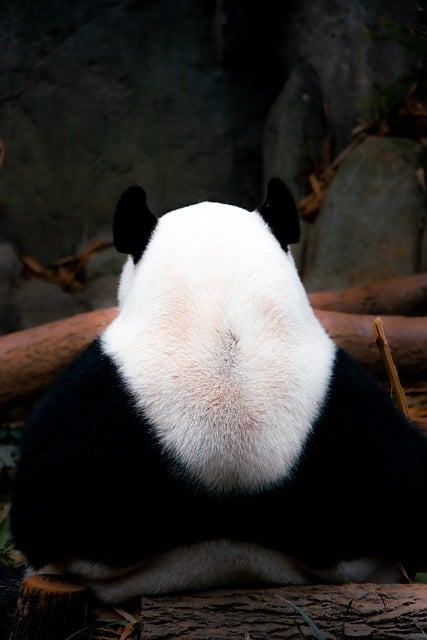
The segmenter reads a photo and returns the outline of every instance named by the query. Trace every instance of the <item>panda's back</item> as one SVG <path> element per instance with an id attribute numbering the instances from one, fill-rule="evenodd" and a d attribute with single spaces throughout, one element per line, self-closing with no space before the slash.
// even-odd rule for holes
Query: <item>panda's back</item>
<path id="1" fill-rule="evenodd" d="M 224 491 L 257 489 L 289 475 L 297 460 L 326 395 L 334 357 L 334 346 L 314 316 L 296 274 L 291 256 L 285 254 L 258 214 L 233 207 L 219 207 L 213 203 L 203 204 L 203 212 L 195 216 L 194 207 L 188 207 L 190 231 L 186 237 L 186 209 L 179 212 L 180 245 L 174 242 L 174 212 L 168 214 L 146 250 L 141 265 L 135 267 L 135 296 L 129 291 L 121 313 L 102 336 L 103 347 L 118 367 L 137 406 L 147 416 L 163 446 L 209 489 Z M 227 232 L 220 232 L 218 221 L 223 215 Z"/>

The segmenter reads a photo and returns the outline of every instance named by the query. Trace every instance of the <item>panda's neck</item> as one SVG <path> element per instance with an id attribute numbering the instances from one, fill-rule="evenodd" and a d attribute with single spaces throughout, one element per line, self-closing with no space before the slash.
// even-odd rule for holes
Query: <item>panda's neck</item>
<path id="1" fill-rule="evenodd" d="M 153 320 L 145 322 L 138 319 L 138 329 L 129 330 L 129 318 L 120 313 L 103 335 L 104 350 L 112 357 L 135 401 L 136 405 L 150 422 L 161 444 L 172 458 L 205 486 L 214 491 L 255 491 L 289 475 L 297 463 L 307 438 L 325 400 L 333 367 L 335 347 L 308 306 L 301 326 L 282 317 L 276 308 L 259 314 L 259 300 L 255 308 L 235 308 L 227 323 L 217 317 L 212 325 L 213 310 L 192 308 L 191 318 L 174 319 L 169 325 Z"/>

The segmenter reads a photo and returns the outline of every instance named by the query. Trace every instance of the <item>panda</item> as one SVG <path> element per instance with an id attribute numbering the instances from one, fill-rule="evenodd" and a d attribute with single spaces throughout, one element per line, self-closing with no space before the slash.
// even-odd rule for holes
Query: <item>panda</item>
<path id="1" fill-rule="evenodd" d="M 127 255 L 118 287 L 118 315 L 98 338 L 82 352 L 39 402 L 25 426 L 11 512 L 12 535 L 26 562 L 26 573 L 68 574 L 89 587 L 102 602 L 117 604 L 138 596 L 233 586 L 401 581 L 401 566 L 408 572 L 427 568 L 427 440 L 420 429 L 400 413 L 384 389 L 330 338 L 314 314 L 289 249 L 300 237 L 297 207 L 286 185 L 276 176 L 269 181 L 264 203 L 254 211 L 216 202 L 199 202 L 156 217 L 148 209 L 146 194 L 140 186 L 130 186 L 120 198 L 114 214 L 113 237 L 116 250 Z"/>

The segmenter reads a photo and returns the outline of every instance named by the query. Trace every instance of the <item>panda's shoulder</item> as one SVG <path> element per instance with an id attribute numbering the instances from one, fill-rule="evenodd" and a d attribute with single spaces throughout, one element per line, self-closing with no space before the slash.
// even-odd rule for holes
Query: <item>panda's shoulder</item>
<path id="1" fill-rule="evenodd" d="M 384 449 L 386 444 L 412 442 L 417 442 L 417 436 L 423 437 L 415 425 L 399 410 L 390 394 L 385 379 L 376 378 L 343 349 L 337 348 L 329 387 L 318 423 L 319 429 L 325 428 L 329 431 L 333 430 L 332 436 L 335 442 L 345 441 L 347 446 L 353 441 L 361 441 L 367 449 L 369 443 L 376 443 L 379 448 Z"/>
<path id="2" fill-rule="evenodd" d="M 123 386 L 119 372 L 112 360 L 104 351 L 99 338 L 92 342 L 67 366 L 60 372 L 54 382 L 44 395 L 36 406 L 36 411 L 48 406 L 51 411 L 56 402 L 67 403 L 68 397 L 75 404 L 75 393 L 78 392 L 79 402 L 83 401 L 82 411 L 90 407 L 84 406 L 84 399 L 88 399 L 90 405 L 99 400 L 98 393 L 102 394 L 103 399 L 114 399 L 112 394 L 106 395 L 108 389 L 118 389 Z"/>
<path id="3" fill-rule="evenodd" d="M 47 441 L 75 443 L 99 436 L 109 440 L 109 431 L 116 425 L 121 425 L 122 430 L 135 429 L 141 418 L 135 410 L 129 393 L 118 369 L 111 358 L 104 352 L 101 341 L 97 339 L 84 349 L 82 353 L 62 371 L 50 388 L 36 404 L 25 426 L 22 447 L 24 456 L 28 448 L 46 446 Z"/>
<path id="4" fill-rule="evenodd" d="M 389 414 L 396 417 L 401 417 L 386 388 L 385 380 L 375 377 L 356 360 L 341 348 L 337 348 L 334 362 L 329 391 L 327 408 L 341 413 L 345 413 L 358 419 L 361 414 L 374 419 Z"/>

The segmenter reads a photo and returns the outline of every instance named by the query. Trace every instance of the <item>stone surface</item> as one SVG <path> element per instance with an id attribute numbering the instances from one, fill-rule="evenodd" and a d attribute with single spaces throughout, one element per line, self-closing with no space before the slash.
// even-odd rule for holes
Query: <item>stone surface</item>
<path id="1" fill-rule="evenodd" d="M 270 109 L 265 125 L 263 146 L 264 162 L 264 178 L 265 184 L 272 175 L 279 175 L 288 185 L 297 201 L 307 194 L 307 176 L 313 170 L 315 162 L 319 160 L 322 146 L 326 133 L 323 110 L 323 99 L 318 76 L 313 67 L 309 63 L 299 62 L 292 70 L 282 90 Z"/>
<path id="2" fill-rule="evenodd" d="M 261 190 L 261 136 L 265 115 L 285 76 L 264 72 L 270 60 L 269 29 L 270 15 L 261 8 L 243 23 L 228 20 L 227 8 L 194 0 L 160 0 L 156 3 L 99 0 L 89 3 L 79 0 L 65 7 L 50 0 L 36 7 L 24 0 L 4 0 L 0 17 L 1 74 L 0 98 L 1 136 L 5 146 L 5 161 L 0 176 L 0 233 L 43 263 L 73 252 L 82 239 L 90 237 L 108 222 L 121 191 L 135 182 L 146 188 L 151 209 L 157 214 L 200 199 L 226 200 L 254 207 Z M 258 12 L 264 16 L 265 35 L 258 34 Z M 215 40 L 213 26 L 215 16 L 223 17 Z M 225 43 L 224 32 L 231 29 L 232 49 Z M 218 51 L 218 37 L 223 41 L 221 60 Z"/>
<path id="3" fill-rule="evenodd" d="M 308 193 L 308 176 L 314 169 L 321 156 L 322 145 L 327 134 L 324 118 L 323 99 L 318 76 L 313 67 L 307 63 L 301 62 L 294 67 L 281 92 L 272 106 L 265 124 L 263 144 L 264 170 L 264 179 L 265 187 L 270 177 L 278 175 L 286 182 L 297 202 Z M 301 241 L 292 247 L 292 253 L 299 270 L 303 264 L 310 224 L 301 223 Z"/>
<path id="4" fill-rule="evenodd" d="M 117 292 L 119 276 L 126 258 L 123 254 L 118 253 L 114 246 L 102 250 L 94 255 L 86 262 L 84 273 L 85 277 L 85 284 L 83 289 L 79 296 L 89 310 L 111 307 L 117 305 Z"/>
<path id="5" fill-rule="evenodd" d="M 365 28 L 376 30 L 381 18 L 385 17 L 400 25 L 415 27 L 420 25 L 417 3 L 402 2 L 398 0 L 377 0 L 373 1 L 359 0 L 303 0 L 294 3 L 283 31 L 282 40 L 282 53 L 285 57 L 289 68 L 302 58 L 311 64 L 319 75 L 323 95 L 329 107 L 336 154 L 351 140 L 351 132 L 357 123 L 358 116 L 363 115 L 370 119 L 378 115 L 377 103 L 373 98 L 377 95 L 374 88 L 375 84 L 384 86 L 396 81 L 402 73 L 408 70 L 409 64 L 417 64 L 417 57 L 394 42 L 380 42 L 368 39 L 363 32 Z"/>
<path id="6" fill-rule="evenodd" d="M 88 281 L 82 294 L 86 307 L 92 310 L 111 307 L 117 305 L 117 291 L 119 276 L 117 275 L 104 275 L 95 279 Z"/>
<path id="7" fill-rule="evenodd" d="M 329 106 L 335 153 L 348 143 L 359 113 L 364 113 L 375 83 L 388 84 L 413 62 L 413 57 L 395 43 L 369 41 L 363 34 L 364 27 L 375 28 L 382 15 L 404 25 L 417 25 L 417 5 L 396 0 L 350 0 L 250 3 L 245 0 L 160 0 L 154 3 L 129 0 L 78 0 L 65 6 L 51 0 L 36 5 L 25 0 L 3 0 L 0 15 L 0 116 L 5 155 L 0 171 L 0 235 L 5 241 L 46 265 L 78 250 L 102 230 L 111 230 L 111 216 L 120 193 L 130 184 L 139 183 L 147 190 L 149 205 L 156 214 L 203 199 L 218 200 L 253 208 L 260 204 L 269 174 L 275 173 L 287 180 L 297 200 L 305 193 L 305 181 L 298 178 L 310 165 L 306 144 L 308 137 L 318 155 L 323 131 L 321 104 L 324 99 Z M 76 297 L 62 292 L 54 305 L 40 290 L 39 308 L 28 314 L 27 282 L 10 290 L 9 275 L 0 287 L 0 332 L 20 328 L 19 305 L 25 322 L 54 319 L 80 309 L 110 304 L 116 279 L 115 266 L 106 260 L 106 267 L 87 264 L 87 288 Z M 310 276 L 311 286 L 327 287 L 311 236 L 316 228 L 303 223 L 303 240 L 293 251 L 299 270 Z M 355 181 L 352 185 L 354 212 L 335 216 L 336 229 L 328 225 L 331 246 L 346 233 L 351 243 L 354 232 L 352 218 L 366 208 L 363 192 Z M 420 238 L 413 259 L 420 269 L 427 269 L 427 239 Z M 357 255 L 358 273 L 350 263 L 346 282 L 360 284 L 357 274 L 363 275 L 361 254 Z M 391 193 L 404 191 L 400 177 L 389 185 L 390 176 L 384 171 L 385 187 Z M 381 264 L 387 264 L 392 253 L 384 242 L 385 257 Z M 316 281 L 312 280 L 314 267 L 320 271 Z"/>
<path id="8" fill-rule="evenodd" d="M 16 329 L 23 329 L 71 316 L 87 310 L 87 306 L 76 294 L 65 292 L 58 286 L 54 284 L 33 278 L 33 279 L 21 281 L 12 295 L 19 317 Z"/>
<path id="9" fill-rule="evenodd" d="M 427 218 L 422 225 L 422 229 L 421 231 L 422 237 L 420 249 L 420 257 L 419 272 L 427 272 Z M 425 190 L 425 196 L 426 208 L 427 206 L 427 193 Z"/>
<path id="10" fill-rule="evenodd" d="M 338 288 L 377 281 L 393 277 L 419 272 L 421 236 L 426 217 L 425 196 L 416 177 L 416 172 L 425 161 L 422 146 L 414 141 L 402 139 L 371 137 L 353 151 L 340 166 L 329 188 L 310 237 L 302 278 L 309 291 Z"/>
<path id="11" fill-rule="evenodd" d="M 114 247 L 110 247 L 102 250 L 90 257 L 85 266 L 85 277 L 87 281 L 91 281 L 101 277 L 120 274 L 127 257 L 122 254 L 118 253 Z"/>
<path id="12" fill-rule="evenodd" d="M 21 264 L 17 255 L 13 247 L 9 243 L 0 241 L 0 333 L 5 333 L 14 330 L 18 322 L 18 313 L 12 297 L 12 290 L 20 275 L 21 271 Z"/>

